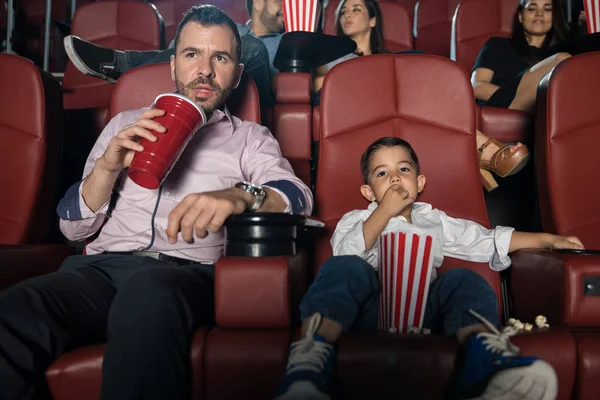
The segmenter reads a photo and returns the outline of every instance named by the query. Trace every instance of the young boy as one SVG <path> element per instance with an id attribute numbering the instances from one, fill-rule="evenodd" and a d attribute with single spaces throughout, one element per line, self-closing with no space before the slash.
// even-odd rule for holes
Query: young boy
<path id="1" fill-rule="evenodd" d="M 401 139 L 386 137 L 375 141 L 362 155 L 361 166 L 365 183 L 360 189 L 362 194 L 371 203 L 367 210 L 355 210 L 345 214 L 338 224 L 331 240 L 334 256 L 323 265 L 300 306 L 303 323 L 301 340 L 292 344 L 285 376 L 276 392 L 276 400 L 303 399 L 329 399 L 336 351 L 334 344 L 344 331 L 355 329 L 365 331 L 377 331 L 379 287 L 378 274 L 378 239 L 382 232 L 397 231 L 427 234 L 433 237 L 433 269 L 423 325 L 434 333 L 456 336 L 463 349 L 464 359 L 449 394 L 451 398 L 520 399 L 555 400 L 558 380 L 554 370 L 547 362 L 536 358 L 519 356 L 517 347 L 498 331 L 499 321 L 497 301 L 494 291 L 482 277 L 468 269 L 452 269 L 436 278 L 435 269 L 442 264 L 444 256 L 479 262 L 488 262 L 491 268 L 498 271 L 509 267 L 511 262 L 508 253 L 524 248 L 583 249 L 581 241 L 575 237 L 565 237 L 543 233 L 518 232 L 506 227 L 487 229 L 474 222 L 453 218 L 425 203 L 415 201 L 426 185 L 426 177 L 421 175 L 417 156 L 409 143 Z"/>

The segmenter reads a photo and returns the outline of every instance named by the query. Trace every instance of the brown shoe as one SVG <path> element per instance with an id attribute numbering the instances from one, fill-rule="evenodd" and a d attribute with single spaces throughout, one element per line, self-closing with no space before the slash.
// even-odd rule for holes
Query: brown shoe
<path id="1" fill-rule="evenodd" d="M 480 171 L 483 186 L 488 192 L 497 188 L 498 186 L 490 171 L 503 178 L 517 173 L 523 169 L 527 163 L 529 158 L 529 151 L 525 145 L 521 145 L 515 150 L 511 150 L 512 145 L 505 145 L 490 137 L 488 141 L 478 148 L 478 152 Z M 482 160 L 481 155 L 492 142 L 500 148 L 492 156 L 489 161 Z"/>

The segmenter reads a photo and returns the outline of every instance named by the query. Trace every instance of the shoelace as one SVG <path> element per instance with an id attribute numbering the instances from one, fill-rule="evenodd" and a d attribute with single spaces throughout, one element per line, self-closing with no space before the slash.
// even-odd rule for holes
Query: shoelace
<path id="1" fill-rule="evenodd" d="M 518 355 L 520 350 L 517 346 L 510 342 L 510 337 L 515 335 L 516 331 L 509 330 L 509 331 L 501 333 L 498 329 L 485 318 L 473 310 L 469 310 L 471 314 L 480 320 L 492 333 L 481 332 L 476 336 L 485 338 L 482 342 L 485 346 L 486 350 L 490 351 L 495 354 L 499 354 L 506 357 L 512 357 Z"/>
<path id="2" fill-rule="evenodd" d="M 316 332 L 321 322 L 321 315 L 317 313 L 311 317 L 307 331 L 303 339 L 292 344 L 292 347 L 287 367 L 287 372 L 289 373 L 299 369 L 308 369 L 317 372 L 321 372 L 324 368 L 328 357 L 331 351 L 331 345 L 321 342 L 315 341 L 313 336 Z"/>

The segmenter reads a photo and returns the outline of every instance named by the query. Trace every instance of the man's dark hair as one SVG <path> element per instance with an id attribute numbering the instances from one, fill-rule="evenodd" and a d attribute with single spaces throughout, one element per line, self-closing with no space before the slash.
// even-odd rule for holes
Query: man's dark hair
<path id="1" fill-rule="evenodd" d="M 251 17 L 252 13 L 253 5 L 253 0 L 246 0 L 246 10 L 249 16 Z"/>
<path id="2" fill-rule="evenodd" d="M 361 157 L 361 168 L 364 182 L 368 185 L 369 169 L 369 165 L 372 157 L 375 152 L 376 151 L 383 147 L 401 147 L 407 150 L 412 160 L 413 165 L 416 170 L 417 175 L 420 175 L 420 168 L 418 158 L 416 153 L 410 144 L 406 141 L 402 139 L 393 137 L 384 137 L 377 140 L 368 147 Z"/>
<path id="3" fill-rule="evenodd" d="M 181 31 L 188 23 L 193 22 L 197 23 L 205 27 L 220 26 L 227 26 L 233 32 L 236 42 L 236 48 L 235 52 L 236 60 L 239 63 L 241 55 L 241 39 L 236 25 L 232 19 L 224 12 L 218 8 L 212 5 L 201 5 L 197 6 L 194 6 L 185 12 L 183 18 L 177 28 L 175 36 L 175 54 L 179 44 Z"/>

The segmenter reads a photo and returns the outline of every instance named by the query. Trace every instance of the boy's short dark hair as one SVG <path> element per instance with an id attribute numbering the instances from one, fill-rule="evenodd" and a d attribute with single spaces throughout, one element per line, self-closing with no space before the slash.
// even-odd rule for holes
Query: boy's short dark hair
<path id="1" fill-rule="evenodd" d="M 412 159 L 417 175 L 420 175 L 420 168 L 417 154 L 409 143 L 403 139 L 392 137 L 384 137 L 377 140 L 368 147 L 361 157 L 361 167 L 364 183 L 368 185 L 369 165 L 373 154 L 379 149 L 383 147 L 401 147 L 407 150 Z"/>
<path id="2" fill-rule="evenodd" d="M 181 31 L 189 22 L 195 22 L 205 27 L 220 26 L 228 26 L 234 35 L 236 42 L 236 48 L 235 52 L 236 60 L 239 63 L 241 55 L 241 40 L 237 26 L 228 15 L 217 7 L 212 5 L 200 5 L 198 6 L 193 6 L 185 12 L 183 18 L 179 24 L 176 31 L 174 47 L 176 51 L 179 44 Z"/>
<path id="3" fill-rule="evenodd" d="M 253 0 L 246 0 L 246 10 L 249 16 L 253 15 L 252 14 L 253 4 Z"/>

